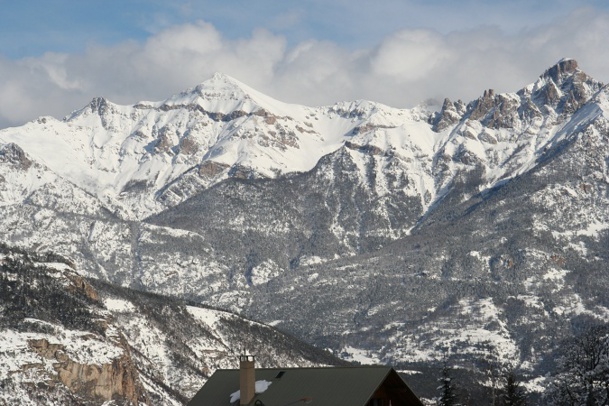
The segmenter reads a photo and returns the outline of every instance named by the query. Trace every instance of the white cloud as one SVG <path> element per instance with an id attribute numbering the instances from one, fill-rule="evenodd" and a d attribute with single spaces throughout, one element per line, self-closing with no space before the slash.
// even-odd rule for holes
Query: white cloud
<path id="1" fill-rule="evenodd" d="M 484 89 L 492 87 L 499 91 L 514 91 L 531 82 L 549 66 L 565 56 L 576 58 L 583 69 L 601 81 L 609 77 L 609 55 L 604 51 L 609 33 L 609 14 L 588 8 L 575 11 L 566 17 L 547 24 L 513 33 L 506 33 L 495 27 L 489 26 L 443 34 L 428 29 L 407 29 L 396 32 L 368 49 L 348 49 L 327 41 L 310 40 L 288 47 L 285 38 L 261 29 L 255 31 L 248 37 L 235 40 L 226 38 L 211 24 L 203 22 L 170 27 L 154 34 L 144 43 L 129 41 L 113 46 L 90 46 L 81 54 L 46 54 L 40 57 L 17 60 L 0 59 L 0 126 L 15 125 L 42 115 L 63 116 L 84 105 L 94 96 L 104 96 L 117 103 L 132 104 L 142 100 L 160 100 L 209 78 L 216 71 L 225 72 L 259 90 L 284 101 L 311 105 L 330 104 L 340 100 L 369 99 L 400 107 L 410 107 L 427 98 L 447 97 L 469 101 L 480 95 Z"/>
<path id="2" fill-rule="evenodd" d="M 375 75 L 386 75 L 401 83 L 424 79 L 429 72 L 450 61 L 451 53 L 443 36 L 428 30 L 418 29 L 416 30 L 403 30 L 386 39 L 377 49 L 371 63 L 371 72 Z"/>

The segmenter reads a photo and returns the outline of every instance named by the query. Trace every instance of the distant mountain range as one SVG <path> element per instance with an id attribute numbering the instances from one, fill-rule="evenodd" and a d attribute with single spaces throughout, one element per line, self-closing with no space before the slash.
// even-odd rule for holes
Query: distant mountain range
<path id="1" fill-rule="evenodd" d="M 609 190 L 609 89 L 580 70 L 576 61 L 564 58 L 518 92 L 499 94 L 490 89 L 471 103 L 449 101 L 402 110 L 367 101 L 345 102 L 323 107 L 308 107 L 278 102 L 223 74 L 166 100 L 121 107 L 100 97 L 61 120 L 45 116 L 22 126 L 0 130 L 0 193 L 2 242 L 31 253 L 51 252 L 70 259 L 80 274 L 114 286 L 169 296 L 227 309 L 269 324 L 349 360 L 390 363 L 407 370 L 448 357 L 466 367 L 481 370 L 480 359 L 514 368 L 527 377 L 529 390 L 543 389 L 543 376 L 551 367 L 547 355 L 578 326 L 609 321 Z"/>

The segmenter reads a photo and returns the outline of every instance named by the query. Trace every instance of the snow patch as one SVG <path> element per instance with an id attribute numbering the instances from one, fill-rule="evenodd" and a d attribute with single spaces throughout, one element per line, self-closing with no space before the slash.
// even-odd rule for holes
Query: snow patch
<path id="1" fill-rule="evenodd" d="M 349 346 L 345 346 L 340 352 L 341 354 L 341 358 L 347 361 L 354 361 L 364 365 L 374 365 L 379 363 L 378 353 L 377 355 L 369 350 L 360 349 L 353 347 Z"/>
<path id="2" fill-rule="evenodd" d="M 103 302 L 106 308 L 111 311 L 121 313 L 131 312 L 135 311 L 135 306 L 130 302 L 122 299 L 114 298 L 105 298 Z"/>
<path id="3" fill-rule="evenodd" d="M 209 309 L 191 306 L 187 306 L 188 312 L 192 315 L 198 320 L 204 323 L 208 326 L 213 327 L 221 318 L 219 314 L 220 312 L 216 310 Z"/>
<path id="4" fill-rule="evenodd" d="M 269 387 L 272 383 L 272 382 L 264 380 L 260 380 L 255 382 L 255 393 L 258 394 L 264 393 Z M 237 391 L 230 394 L 230 402 L 231 404 L 235 402 L 240 399 L 240 390 Z"/>

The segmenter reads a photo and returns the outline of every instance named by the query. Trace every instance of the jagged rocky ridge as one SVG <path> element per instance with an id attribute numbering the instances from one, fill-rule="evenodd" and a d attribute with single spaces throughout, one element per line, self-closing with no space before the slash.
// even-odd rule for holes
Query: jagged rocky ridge
<path id="1" fill-rule="evenodd" d="M 100 98 L 61 121 L 45 117 L 22 127 L 0 130 L 0 170 L 4 239 L 12 244 L 40 251 L 52 249 L 70 257 L 88 275 L 123 286 L 216 304 L 271 323 L 343 356 L 404 365 L 440 359 L 446 351 L 477 368 L 473 360 L 486 356 L 521 369 L 534 382 L 545 373 L 543 359 L 556 343 L 548 337 L 568 336 L 573 324 L 607 320 L 606 284 L 608 179 L 607 88 L 584 73 L 574 60 L 564 59 L 543 73 L 537 81 L 515 93 L 497 94 L 490 89 L 472 103 L 445 101 L 435 112 L 432 106 L 403 110 L 363 101 L 314 108 L 281 104 L 223 75 L 163 102 L 120 107 Z M 45 153 L 55 147 L 60 157 Z"/>

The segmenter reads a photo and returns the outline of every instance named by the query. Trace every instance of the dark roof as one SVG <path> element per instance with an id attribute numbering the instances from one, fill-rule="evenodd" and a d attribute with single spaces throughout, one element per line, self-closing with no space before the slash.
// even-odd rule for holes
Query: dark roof
<path id="1" fill-rule="evenodd" d="M 312 398 L 311 406 L 366 405 L 376 392 L 382 385 L 398 395 L 400 401 L 399 405 L 423 405 L 393 368 L 381 366 L 362 366 L 358 367 L 287 368 L 255 369 L 256 381 L 265 380 L 271 382 L 267 390 L 255 397 L 251 404 L 259 400 L 266 406 L 296 405 L 305 403 L 299 400 L 306 398 Z M 239 370 L 217 370 L 190 402 L 188 406 L 215 406 L 230 405 L 230 395 L 239 389 Z M 238 400 L 231 405 L 239 405 Z"/>

